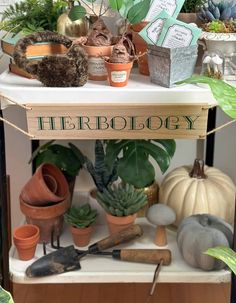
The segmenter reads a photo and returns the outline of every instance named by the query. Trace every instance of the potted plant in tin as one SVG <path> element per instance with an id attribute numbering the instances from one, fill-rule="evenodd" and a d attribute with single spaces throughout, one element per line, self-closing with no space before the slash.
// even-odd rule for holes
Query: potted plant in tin
<path id="1" fill-rule="evenodd" d="M 145 194 L 141 191 L 136 191 L 133 185 L 127 184 L 120 184 L 116 186 L 114 185 L 110 186 L 102 192 L 97 192 L 97 200 L 106 212 L 106 217 L 108 224 L 109 230 L 111 234 L 119 231 L 126 228 L 134 223 L 135 219 L 136 219 L 137 213 L 147 202 L 147 198 Z"/>
<path id="2" fill-rule="evenodd" d="M 75 245 L 81 247 L 86 246 L 89 244 L 92 232 L 92 226 L 91 226 L 95 221 L 97 216 L 97 212 L 96 210 L 91 208 L 91 207 L 88 203 L 78 207 L 71 207 L 67 212 L 64 217 L 65 218 L 65 222 L 70 225 L 70 229 L 72 234 Z"/>
<path id="3" fill-rule="evenodd" d="M 73 144 L 69 142 L 69 147 L 58 144 L 53 144 L 54 140 L 51 140 L 38 148 L 34 152 L 29 162 L 35 161 L 36 168 L 43 163 L 47 163 L 52 164 L 58 167 L 63 173 L 66 178 L 69 185 L 69 189 L 71 194 L 72 199 L 76 176 L 80 173 L 79 172 L 83 165 L 84 161 L 84 156 L 77 147 Z"/>
<path id="4" fill-rule="evenodd" d="M 117 161 L 117 171 L 118 175 L 124 183 L 128 183 L 133 185 L 137 189 L 144 191 L 148 198 L 148 203 L 147 207 L 149 207 L 153 204 L 158 202 L 158 195 L 159 187 L 155 180 L 155 170 L 153 165 L 150 160 L 153 159 L 159 167 L 162 173 L 165 173 L 169 166 L 171 159 L 175 153 L 176 145 L 174 140 L 163 140 L 158 139 L 154 140 L 106 140 L 106 163 L 109 167 L 113 167 L 115 161 Z M 145 216 L 146 207 L 138 214 L 141 216 Z"/>

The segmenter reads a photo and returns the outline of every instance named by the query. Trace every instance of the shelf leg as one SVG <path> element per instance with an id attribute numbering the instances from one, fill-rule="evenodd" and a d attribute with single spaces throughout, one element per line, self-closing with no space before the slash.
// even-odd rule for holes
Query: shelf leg
<path id="1" fill-rule="evenodd" d="M 215 133 L 208 135 L 206 141 L 206 154 L 205 161 L 206 165 L 211 166 L 213 166 L 214 162 L 214 156 L 215 138 Z M 207 131 L 210 131 L 214 129 L 216 125 L 216 116 L 217 108 L 215 107 L 211 109 L 209 109 L 208 118 Z"/>
<path id="2" fill-rule="evenodd" d="M 232 274 L 231 285 L 231 299 L 230 301 L 231 303 L 235 303 L 236 301 L 236 276 Z M 236 250 L 236 213 L 235 211 L 234 218 L 234 231 L 233 248 L 235 252 Z M 235 203 L 236 205 L 236 200 Z"/>
<path id="3" fill-rule="evenodd" d="M 7 180 L 6 171 L 5 148 L 5 142 L 4 127 L 3 122 L 0 122 L 0 266 L 1 280 L 1 284 L 6 290 L 10 290 L 10 286 L 9 263 L 9 249 L 10 245 L 8 235 L 8 215 L 9 209 L 8 211 L 7 194 Z M 0 110 L 0 115 L 2 118 L 2 110 Z"/>

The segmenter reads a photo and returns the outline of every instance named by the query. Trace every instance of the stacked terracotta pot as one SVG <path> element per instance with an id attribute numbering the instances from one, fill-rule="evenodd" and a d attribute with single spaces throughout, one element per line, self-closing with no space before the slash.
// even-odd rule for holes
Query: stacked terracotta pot
<path id="1" fill-rule="evenodd" d="M 20 195 L 20 208 L 22 212 L 26 217 L 26 223 L 38 226 L 40 231 L 40 237 L 39 242 L 49 243 L 53 234 L 54 237 L 61 235 L 63 224 L 63 216 L 69 207 L 70 205 L 70 195 L 67 181 L 59 168 L 51 164 L 43 164 L 37 168 L 35 173 L 23 188 Z"/>

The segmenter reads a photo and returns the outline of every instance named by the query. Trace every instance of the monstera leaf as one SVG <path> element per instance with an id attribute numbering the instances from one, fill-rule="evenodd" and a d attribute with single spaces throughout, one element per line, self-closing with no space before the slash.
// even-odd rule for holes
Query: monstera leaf
<path id="1" fill-rule="evenodd" d="M 0 285 L 0 302 L 3 303 L 14 303 L 13 299 L 12 298 L 12 297 L 9 292 L 5 291 Z"/>
<path id="2" fill-rule="evenodd" d="M 175 151 L 176 145 L 174 140 L 160 140 L 108 140 L 106 143 L 106 158 L 105 160 L 108 166 L 112 168 L 114 164 L 118 157 L 117 171 L 120 178 L 125 182 L 133 185 L 137 188 L 142 188 L 151 185 L 155 178 L 155 170 L 153 165 L 150 161 L 150 158 L 153 158 L 163 173 L 167 170 L 170 164 L 170 161 L 173 156 Z M 120 155 L 121 151 L 124 154 Z"/>
<path id="3" fill-rule="evenodd" d="M 236 252 L 231 249 L 232 248 L 222 246 L 218 246 L 218 247 L 209 248 L 205 253 L 206 254 L 216 258 L 222 261 L 226 264 L 227 264 L 234 274 L 236 275 Z"/>
<path id="4" fill-rule="evenodd" d="M 222 110 L 229 116 L 234 119 L 236 119 L 236 88 L 228 84 L 221 80 L 215 79 L 210 78 L 205 76 L 194 76 L 186 80 L 179 82 L 179 84 L 184 83 L 188 83 L 192 84 L 203 83 L 208 84 L 211 89 L 212 93 L 214 97 L 217 101 Z"/>

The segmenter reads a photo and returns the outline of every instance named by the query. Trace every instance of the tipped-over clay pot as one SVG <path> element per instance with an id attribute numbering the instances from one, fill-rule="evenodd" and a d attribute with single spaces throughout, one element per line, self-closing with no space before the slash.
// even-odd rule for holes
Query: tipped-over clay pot
<path id="1" fill-rule="evenodd" d="M 47 205 L 51 203 L 56 203 L 63 200 L 67 197 L 69 192 L 68 183 L 66 179 L 60 169 L 54 165 L 50 164 L 43 164 L 39 166 L 34 174 L 26 184 L 23 188 L 20 195 L 22 200 L 27 203 L 32 205 L 37 206 Z"/>

